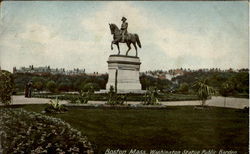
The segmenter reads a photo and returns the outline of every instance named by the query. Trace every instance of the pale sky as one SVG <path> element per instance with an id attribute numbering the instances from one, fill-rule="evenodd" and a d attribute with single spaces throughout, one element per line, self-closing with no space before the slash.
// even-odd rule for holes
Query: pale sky
<path id="1" fill-rule="evenodd" d="M 25 66 L 34 65 L 35 67 L 49 65 L 54 68 L 63 68 L 67 69 L 78 68 L 85 68 L 87 72 L 107 72 L 107 61 L 109 54 L 117 54 L 117 49 L 114 44 L 114 50 L 110 50 L 110 44 L 113 38 L 110 33 L 109 23 L 116 23 L 120 28 L 122 15 L 127 18 L 129 32 L 138 34 L 141 40 L 142 48 L 138 51 L 141 62 L 141 71 L 160 69 L 166 70 L 180 67 L 193 69 L 206 68 L 218 68 L 225 69 L 232 68 L 236 69 L 243 68 L 249 68 L 248 63 L 249 54 L 248 51 L 248 29 L 249 25 L 248 16 L 248 2 L 238 1 L 207 1 L 203 2 L 195 1 L 191 2 L 169 1 L 160 1 L 156 2 L 148 1 L 127 2 L 117 1 L 113 1 L 109 2 L 105 1 L 86 2 L 82 1 L 29 1 L 25 2 L 15 1 L 5 1 L 1 3 L 0 30 L 0 65 L 2 69 L 6 69 L 11 71 L 14 66 L 18 67 Z M 126 44 L 120 44 L 122 52 L 123 55 L 127 49 Z M 135 50 L 132 48 L 129 55 L 135 55 Z"/>

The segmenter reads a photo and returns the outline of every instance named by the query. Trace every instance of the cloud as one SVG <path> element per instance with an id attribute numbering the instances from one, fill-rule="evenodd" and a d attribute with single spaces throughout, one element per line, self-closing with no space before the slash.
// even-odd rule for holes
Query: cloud
<path id="1" fill-rule="evenodd" d="M 206 67 L 219 67 L 223 68 L 234 67 L 248 67 L 248 62 L 247 41 L 240 37 L 236 38 L 225 32 L 212 29 L 204 24 L 202 24 L 202 31 L 197 29 L 199 23 L 188 28 L 184 25 L 179 26 L 178 28 L 174 25 L 172 20 L 181 20 L 172 18 L 165 14 L 154 15 L 151 9 L 131 2 L 111 1 L 113 2 L 106 2 L 91 11 L 87 12 L 82 16 L 75 16 L 79 19 L 73 21 L 80 20 L 79 25 L 71 26 L 72 30 L 82 34 L 76 34 L 82 38 L 78 39 L 69 39 L 74 37 L 75 33 L 67 33 L 71 37 L 66 37 L 59 31 L 65 30 L 59 26 L 55 27 L 51 27 L 41 22 L 39 24 L 39 18 L 35 23 L 27 22 L 23 23 L 15 28 L 15 25 L 7 26 L 3 23 L 0 24 L 6 28 L 0 36 L 0 46 L 1 60 L 1 65 L 10 67 L 15 66 L 26 66 L 31 64 L 44 65 L 50 65 L 56 67 L 74 68 L 75 67 L 84 68 L 88 71 L 92 72 L 96 71 L 103 72 L 107 72 L 107 65 L 106 61 L 109 55 L 117 53 L 117 49 L 111 51 L 110 44 L 113 38 L 111 36 L 108 23 L 115 23 L 119 28 L 121 23 L 121 17 L 124 16 L 128 19 L 129 26 L 127 31 L 139 34 L 143 49 L 139 49 L 139 55 L 142 59 L 142 70 L 171 68 L 178 67 L 189 67 L 193 68 Z M 121 49 L 123 55 L 127 49 L 126 44 L 121 44 Z M 67 12 L 63 13 L 73 17 L 75 13 Z M 134 49 L 132 49 L 129 55 L 134 55 Z M 63 21 L 58 24 L 64 25 Z"/>
<path id="2" fill-rule="evenodd" d="M 221 52 L 217 52 L 217 50 L 214 50 L 214 46 L 211 41 L 215 39 L 216 36 L 196 35 L 180 32 L 170 25 L 160 21 L 167 20 L 162 17 L 148 18 L 147 17 L 151 16 L 147 10 L 143 8 L 139 8 L 134 6 L 129 2 L 109 2 L 101 8 L 96 12 L 92 13 L 89 17 L 83 19 L 82 22 L 83 28 L 87 31 L 92 33 L 96 38 L 100 38 L 104 44 L 109 44 L 112 38 L 110 35 L 108 27 L 108 23 L 115 22 L 119 27 L 121 23 L 121 17 L 125 15 L 128 19 L 129 24 L 128 31 L 132 33 L 138 33 L 141 39 L 142 44 L 149 44 L 158 48 L 168 56 L 175 58 L 187 54 L 194 56 L 204 57 L 211 58 L 215 57 L 219 57 Z"/>
<path id="3" fill-rule="evenodd" d="M 121 23 L 121 19 L 124 15 L 127 18 L 129 22 L 132 26 L 129 25 L 129 30 L 130 28 L 131 32 L 138 30 L 142 28 L 144 31 L 147 26 L 147 25 L 143 26 L 145 22 L 146 23 L 147 23 L 147 19 L 145 17 L 146 15 L 144 11 L 135 7 L 130 3 L 132 2 L 116 2 L 112 1 L 114 2 L 108 2 L 95 12 L 92 13 L 87 17 L 82 20 L 82 24 L 85 29 L 92 32 L 96 35 L 101 36 L 104 34 L 109 33 L 110 35 L 108 24 L 109 23 L 118 22 L 116 23 L 119 27 Z"/>
<path id="4" fill-rule="evenodd" d="M 50 65 L 54 67 L 65 67 L 71 69 L 77 67 L 84 68 L 88 67 L 87 71 L 98 69 L 98 65 L 95 65 L 99 58 L 100 52 L 92 47 L 96 44 L 93 42 L 88 41 L 72 40 L 68 40 L 59 35 L 55 33 L 55 31 L 47 26 L 40 24 L 32 24 L 34 23 L 25 25 L 24 31 L 18 34 L 14 35 L 6 35 L 1 40 L 0 50 L 5 52 L 0 53 L 4 59 L 1 59 L 2 63 L 1 65 L 6 65 L 7 61 L 11 62 L 15 66 L 26 66 L 31 64 L 40 65 Z"/>
<path id="5" fill-rule="evenodd" d="M 129 20 L 129 31 L 132 33 L 137 33 L 139 34 L 144 32 L 143 26 L 139 24 L 141 23 L 145 23 L 145 20 L 141 12 L 140 13 L 141 10 L 133 6 L 132 6 L 130 2 L 104 2 L 106 3 L 95 11 L 91 12 L 88 16 L 84 17 L 81 22 L 82 27 L 86 33 L 88 33 L 88 38 L 84 38 L 95 43 L 95 46 L 91 46 L 90 48 L 93 48 L 98 51 L 104 55 L 103 60 L 104 58 L 106 62 L 107 57 L 111 54 L 115 54 L 117 53 L 117 49 L 116 47 L 111 51 L 110 45 L 113 38 L 110 32 L 109 25 L 109 23 L 113 23 L 117 24 L 118 27 L 120 27 L 121 21 L 121 17 L 124 16 L 128 18 Z M 122 54 L 125 54 L 126 49 L 127 51 L 127 46 L 124 44 L 120 44 L 120 46 Z M 107 62 L 102 63 L 105 65 L 106 63 Z M 135 51 L 130 51 L 133 52 Z"/>
<path id="6" fill-rule="evenodd" d="M 51 32 L 46 26 L 38 24 L 29 24 L 31 25 L 27 25 L 25 29 L 27 30 L 25 32 L 20 34 L 20 38 L 23 39 L 29 40 L 36 43 L 46 44 L 50 42 L 51 38 L 52 40 L 54 36 Z"/>
<path id="7" fill-rule="evenodd" d="M 236 47 L 239 47 L 239 50 L 243 50 L 242 53 L 247 57 L 247 53 L 244 49 L 244 42 L 241 47 L 235 43 L 235 38 L 222 31 L 215 31 L 208 26 L 210 25 L 202 24 L 202 31 L 197 30 L 195 25 L 186 30 L 184 24 L 182 32 L 176 28 L 167 17 L 166 15 L 158 16 L 153 17 L 148 9 L 141 7 L 135 7 L 132 2 L 109 2 L 88 17 L 82 20 L 82 25 L 84 29 L 92 33 L 95 37 L 101 39 L 103 44 L 109 44 L 112 38 L 110 35 L 108 27 L 108 23 L 113 22 L 120 26 L 121 22 L 120 20 L 122 16 L 128 17 L 129 26 L 128 31 L 132 33 L 138 33 L 142 42 L 142 46 L 147 45 L 151 46 L 150 50 L 160 50 L 160 52 L 164 53 L 166 57 L 171 58 L 176 61 L 180 61 L 185 55 L 190 61 L 200 59 L 207 59 L 204 61 L 197 61 L 197 66 L 203 65 L 209 61 L 215 64 L 214 67 L 226 67 L 222 61 L 216 62 L 219 58 L 224 58 L 226 61 L 233 58 L 233 53 Z M 242 59 L 234 62 L 243 67 L 246 62 L 246 59 L 242 64 Z M 142 51 L 149 50 L 143 47 Z M 230 63 L 226 66 L 233 67 Z M 186 64 L 191 62 L 185 61 Z M 196 30 L 196 34 L 192 32 Z M 188 66 L 184 64 L 183 67 Z M 209 64 L 209 66 L 213 66 Z"/>

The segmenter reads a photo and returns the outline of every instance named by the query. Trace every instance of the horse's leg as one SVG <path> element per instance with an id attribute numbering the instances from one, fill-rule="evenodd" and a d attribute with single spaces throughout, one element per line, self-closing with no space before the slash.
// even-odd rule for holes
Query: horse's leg
<path id="1" fill-rule="evenodd" d="M 112 41 L 111 44 L 111 50 L 113 50 L 113 45 L 114 41 Z"/>
<path id="2" fill-rule="evenodd" d="M 118 50 L 118 55 L 120 55 L 120 51 L 119 42 L 116 43 Z"/>
<path id="3" fill-rule="evenodd" d="M 138 56 L 136 43 L 134 42 L 133 41 L 134 48 L 135 46 L 136 54 L 136 58 Z"/>
<path id="4" fill-rule="evenodd" d="M 118 38 L 114 37 L 114 39 L 111 43 L 111 50 L 113 50 L 113 44 L 115 44 L 119 43 L 119 39 L 121 38 Z"/>
<path id="5" fill-rule="evenodd" d="M 128 56 L 128 53 L 131 48 L 130 43 L 131 45 L 130 41 L 128 44 L 127 42 L 128 49 L 126 53 L 126 56 Z"/>

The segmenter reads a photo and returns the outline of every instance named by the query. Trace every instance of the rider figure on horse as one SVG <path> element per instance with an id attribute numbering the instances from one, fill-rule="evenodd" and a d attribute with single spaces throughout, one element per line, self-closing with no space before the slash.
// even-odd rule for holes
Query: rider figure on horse
<path id="1" fill-rule="evenodd" d="M 128 20 L 124 17 L 122 17 L 121 22 L 122 20 L 121 31 L 122 37 L 122 41 L 120 42 L 124 42 L 125 40 L 125 35 L 127 35 L 128 22 L 127 24 L 126 20 Z"/>
<path id="2" fill-rule="evenodd" d="M 120 54 L 120 50 L 119 43 L 126 43 L 128 48 L 128 50 L 126 52 L 126 56 L 128 56 L 128 52 L 129 52 L 131 48 L 131 45 L 132 43 L 136 51 L 136 57 L 138 56 L 137 49 L 137 44 L 141 49 L 141 45 L 140 40 L 138 34 L 134 33 L 129 33 L 127 32 L 128 24 L 126 21 L 127 19 L 124 17 L 122 17 L 121 22 L 122 20 L 122 24 L 120 30 L 119 27 L 114 24 L 110 23 L 112 24 L 109 23 L 109 27 L 111 32 L 111 35 L 113 35 L 113 41 L 111 41 L 111 50 L 113 50 L 113 44 L 117 45 L 118 51 L 118 55 Z"/>

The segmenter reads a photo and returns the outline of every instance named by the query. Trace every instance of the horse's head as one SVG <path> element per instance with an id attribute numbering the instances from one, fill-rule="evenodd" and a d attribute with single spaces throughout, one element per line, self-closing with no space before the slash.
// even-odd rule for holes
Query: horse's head
<path id="1" fill-rule="evenodd" d="M 115 30 L 119 30 L 119 29 L 115 24 L 111 23 L 109 25 L 111 33 L 111 34 L 115 34 Z"/>

